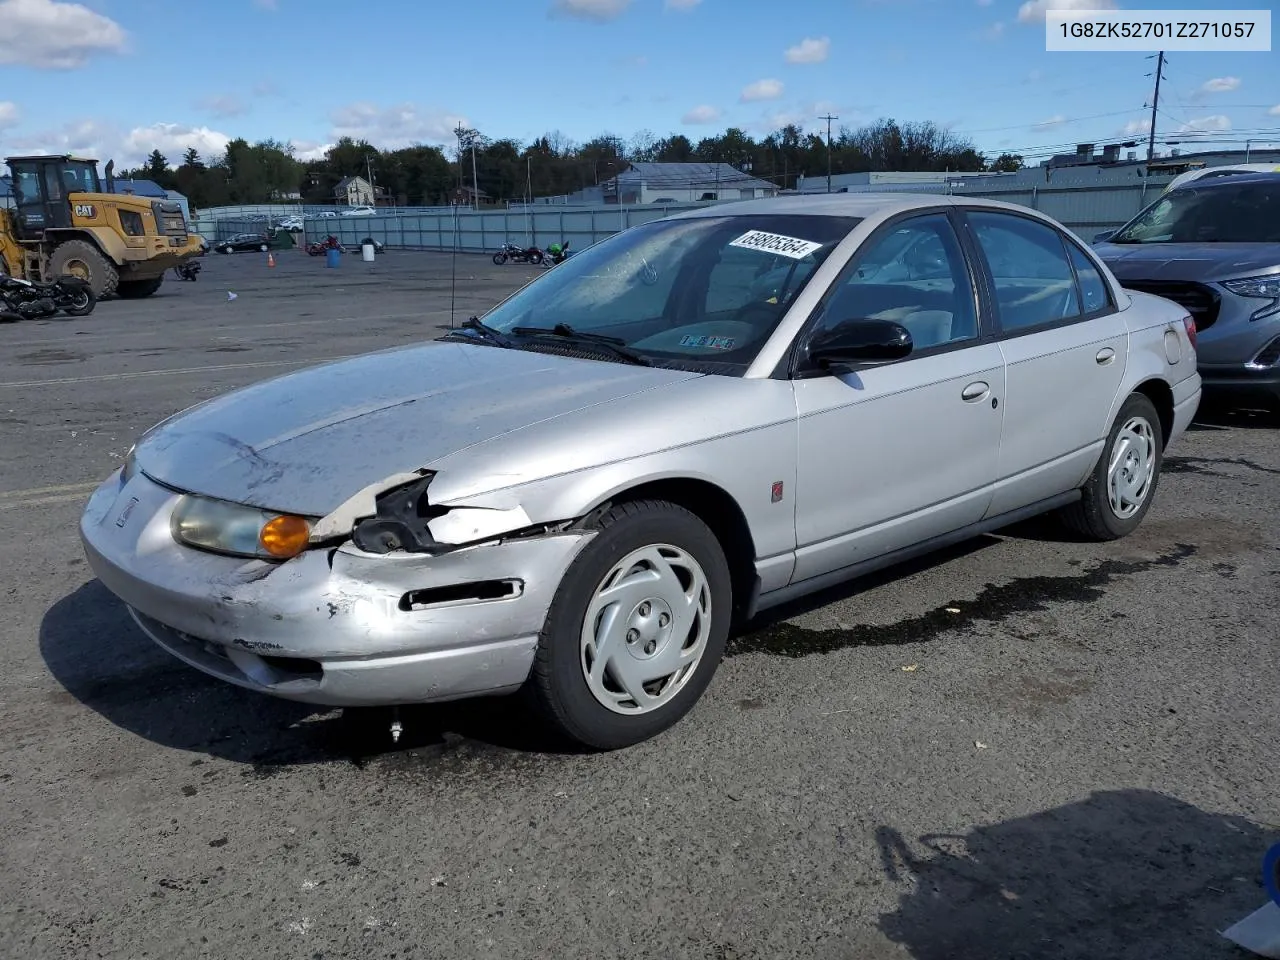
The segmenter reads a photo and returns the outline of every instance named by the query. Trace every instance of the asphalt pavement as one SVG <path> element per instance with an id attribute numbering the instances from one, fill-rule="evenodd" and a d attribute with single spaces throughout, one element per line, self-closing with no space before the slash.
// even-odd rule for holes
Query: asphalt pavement
<path id="1" fill-rule="evenodd" d="M 393 747 L 383 713 L 326 711 L 257 696 L 200 675 L 151 645 L 87 570 L 75 530 L 83 500 L 149 425 L 204 398 L 314 362 L 416 341 L 481 310 L 541 271 L 475 256 L 442 254 L 386 253 L 371 265 L 348 255 L 337 269 L 293 251 L 269 268 L 261 254 L 210 255 L 197 283 L 169 280 L 153 299 L 102 303 L 90 318 L 0 326 L 0 559 L 7 601 L 0 650 L 0 954 L 26 958 L 660 958 L 960 959 L 1242 958 L 1218 933 L 1262 904 L 1260 857 L 1280 835 L 1277 625 L 1280 618 L 1280 426 L 1246 413 L 1210 412 L 1169 452 L 1155 507 L 1136 535 L 1109 546 L 1074 542 L 1050 521 L 1030 522 L 782 609 L 734 640 L 707 695 L 683 723 L 654 741 L 608 755 L 567 754 L 541 737 L 513 702 L 485 700 L 404 711 L 405 737 Z"/>

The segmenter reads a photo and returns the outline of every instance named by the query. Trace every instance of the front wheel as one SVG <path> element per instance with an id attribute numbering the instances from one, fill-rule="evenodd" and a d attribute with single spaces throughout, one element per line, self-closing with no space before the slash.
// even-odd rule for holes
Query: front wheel
<path id="1" fill-rule="evenodd" d="M 507 254 L 499 252 L 494 254 L 492 258 L 494 265 L 503 265 L 507 260 Z"/>
<path id="2" fill-rule="evenodd" d="M 1110 541 L 1125 537 L 1137 528 L 1151 507 L 1162 467 L 1164 440 L 1159 414 L 1151 400 L 1136 392 L 1127 398 L 1114 421 L 1098 463 L 1082 490 L 1081 499 L 1062 510 L 1061 515 L 1065 523 L 1077 533 L 1091 540 Z"/>
<path id="3" fill-rule="evenodd" d="M 529 256 L 529 260 L 532 264 L 539 265 L 543 260 L 543 254 L 539 251 L 535 250 L 530 252 Z"/>
<path id="4" fill-rule="evenodd" d="M 732 592 L 728 565 L 719 541 L 702 520 L 682 507 L 663 501 L 634 501 L 613 506 L 598 522 L 598 532 L 569 567 L 554 597 L 539 640 L 528 690 L 540 711 L 558 731 L 582 745 L 597 749 L 616 749 L 648 739 L 676 724 L 695 704 L 709 684 L 723 654 L 731 620 Z"/>

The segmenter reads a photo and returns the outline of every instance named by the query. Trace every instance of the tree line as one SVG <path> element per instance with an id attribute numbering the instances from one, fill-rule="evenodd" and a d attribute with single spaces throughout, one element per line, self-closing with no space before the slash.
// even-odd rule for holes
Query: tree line
<path id="1" fill-rule="evenodd" d="M 241 138 L 231 140 L 222 156 L 204 158 L 190 148 L 176 167 L 157 149 L 137 169 L 122 171 L 117 176 L 149 179 L 186 195 L 194 207 L 297 201 L 314 204 L 333 203 L 335 186 L 346 176 L 358 175 L 377 184 L 381 203 L 414 206 L 444 205 L 452 202 L 459 187 L 472 187 L 474 179 L 486 196 L 496 202 L 566 194 L 607 181 L 632 162 L 724 162 L 785 189 L 794 189 L 799 178 L 868 171 L 1012 171 L 1021 168 L 1022 156 L 1006 153 L 989 163 L 970 141 L 930 122 L 901 123 L 888 118 L 860 128 L 841 128 L 828 147 L 825 137 L 789 124 L 757 141 L 738 127 L 695 141 L 681 134 L 661 138 L 643 130 L 628 140 L 608 132 L 579 144 L 554 131 L 525 144 L 511 139 L 491 139 L 474 130 L 459 130 L 458 142 L 448 152 L 431 144 L 382 151 L 366 141 L 343 137 L 318 160 L 302 161 L 291 143 L 268 139 L 252 144 Z"/>

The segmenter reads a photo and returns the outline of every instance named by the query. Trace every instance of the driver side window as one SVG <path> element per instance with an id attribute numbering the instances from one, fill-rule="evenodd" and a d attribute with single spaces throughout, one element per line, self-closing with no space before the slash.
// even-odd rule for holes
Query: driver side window
<path id="1" fill-rule="evenodd" d="M 967 263 L 949 218 L 943 214 L 932 214 L 905 220 L 873 238 L 856 256 L 852 270 L 838 281 L 817 325 L 819 331 L 851 320 L 882 319 L 899 323 L 911 333 L 913 352 L 952 343 L 974 339 L 978 336 L 974 292 Z"/>

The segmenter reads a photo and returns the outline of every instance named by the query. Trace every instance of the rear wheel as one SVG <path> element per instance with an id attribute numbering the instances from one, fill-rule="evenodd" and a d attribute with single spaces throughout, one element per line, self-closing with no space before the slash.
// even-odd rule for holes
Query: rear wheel
<path id="1" fill-rule="evenodd" d="M 73 239 L 59 244 L 49 257 L 49 269 L 53 277 L 66 275 L 75 276 L 88 282 L 95 298 L 99 300 L 115 292 L 119 283 L 119 275 L 115 266 L 91 243 L 85 240 Z"/>
<path id="2" fill-rule="evenodd" d="M 143 280 L 120 281 L 118 287 L 118 295 L 123 299 L 139 299 L 151 296 L 160 288 L 164 280 L 164 275 Z"/>
<path id="3" fill-rule="evenodd" d="M 535 250 L 530 252 L 529 257 L 530 262 L 536 265 L 541 263 L 543 259 L 543 254 L 539 251 Z"/>
<path id="4" fill-rule="evenodd" d="M 1164 440 L 1159 414 L 1151 400 L 1141 394 L 1136 393 L 1129 396 L 1119 411 L 1097 465 L 1082 490 L 1082 498 L 1062 510 L 1061 515 L 1065 523 L 1077 533 L 1092 540 L 1105 541 L 1120 539 L 1132 533 L 1143 520 L 1153 501 L 1162 465 Z"/>
<path id="5" fill-rule="evenodd" d="M 79 317 L 86 316 L 92 313 L 96 305 L 96 301 L 90 289 L 84 288 L 77 290 L 68 297 L 66 306 L 62 306 L 62 313 L 72 317 Z"/>
<path id="6" fill-rule="evenodd" d="M 614 749 L 643 741 L 674 725 L 691 709 L 707 687 L 723 654 L 730 626 L 732 594 L 729 570 L 721 545 L 710 529 L 693 513 L 663 501 L 636 501 L 613 506 L 598 522 L 599 531 L 569 567 L 555 595 L 540 637 L 528 689 L 540 711 L 558 731 L 580 744 L 597 749 Z"/>

